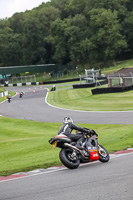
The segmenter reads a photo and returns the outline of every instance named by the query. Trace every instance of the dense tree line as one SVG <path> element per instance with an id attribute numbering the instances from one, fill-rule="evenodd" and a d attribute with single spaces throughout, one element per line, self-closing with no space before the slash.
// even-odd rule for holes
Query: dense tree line
<path id="1" fill-rule="evenodd" d="M 16 13 L 10 18 L 0 19 L 0 66 L 25 65 L 47 63 L 71 64 L 75 65 L 79 64 L 83 65 L 88 62 L 90 65 L 99 64 L 115 63 L 116 60 L 131 58 L 133 57 L 133 0 L 64 0 L 52 0 L 49 2 L 43 3 L 38 7 L 33 9 L 33 10 L 20 13 Z"/>

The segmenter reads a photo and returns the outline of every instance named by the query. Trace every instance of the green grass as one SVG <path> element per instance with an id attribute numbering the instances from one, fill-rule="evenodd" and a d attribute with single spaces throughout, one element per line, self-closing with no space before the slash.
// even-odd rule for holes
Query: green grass
<path id="1" fill-rule="evenodd" d="M 133 91 L 124 92 L 120 93 L 112 93 L 104 94 L 92 95 L 91 90 L 90 88 L 82 88 L 80 89 L 74 89 L 62 90 L 53 92 L 49 92 L 48 98 L 47 99 L 48 103 L 49 103 L 55 106 L 68 109 L 80 110 L 89 111 L 122 111 L 133 110 Z"/>
<path id="2" fill-rule="evenodd" d="M 46 168 L 46 167 L 54 165 L 59 164 L 58 155 L 58 149 L 54 150 L 53 152 L 50 144 L 49 146 L 48 140 L 55 135 L 56 135 L 58 127 L 60 126 L 59 124 L 43 123 L 36 122 L 23 120 L 12 119 L 8 118 L 0 117 L 0 156 L 1 159 L 0 164 L 0 175 L 5 175 L 15 173 L 21 171 L 26 171 L 38 168 Z"/>
<path id="3" fill-rule="evenodd" d="M 133 68 L 133 59 L 129 60 L 121 61 L 116 62 L 116 65 L 115 66 L 105 67 L 102 69 L 102 73 L 109 74 L 109 73 L 113 73 L 123 68 Z"/>
<path id="4" fill-rule="evenodd" d="M 5 92 L 6 90 L 2 87 L 0 87 L 0 92 Z"/>
<path id="5" fill-rule="evenodd" d="M 48 140 L 56 135 L 58 130 L 62 123 L 50 123 L 34 122 L 32 121 L 15 119 L 0 117 L 0 171 L 0 175 L 7 175 L 19 172 L 33 170 L 39 168 L 45 168 L 56 165 L 60 165 L 61 163 L 59 159 L 59 153 L 60 149 L 58 148 L 52 149 L 52 146 L 48 142 Z M 87 127 L 93 129 L 98 133 L 99 137 L 99 143 L 103 145 L 109 152 L 112 152 L 128 148 L 133 147 L 133 125 L 103 125 L 83 124 L 79 124 L 80 126 Z"/>

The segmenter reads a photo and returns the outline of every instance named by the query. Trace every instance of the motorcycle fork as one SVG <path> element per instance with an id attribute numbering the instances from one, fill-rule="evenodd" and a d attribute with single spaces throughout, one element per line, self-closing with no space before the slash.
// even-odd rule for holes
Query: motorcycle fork
<path id="1" fill-rule="evenodd" d="M 98 152 L 104 157 L 106 157 L 107 154 L 106 153 L 103 149 L 103 147 L 102 149 L 98 143 Z"/>

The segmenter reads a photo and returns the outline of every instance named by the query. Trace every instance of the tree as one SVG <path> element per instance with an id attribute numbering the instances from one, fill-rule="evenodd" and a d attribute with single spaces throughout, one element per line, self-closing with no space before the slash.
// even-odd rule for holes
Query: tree
<path id="1" fill-rule="evenodd" d="M 53 60 L 53 61 L 57 63 L 64 64 L 66 62 L 68 62 L 67 51 L 67 40 L 65 34 L 65 30 L 67 26 L 66 22 L 60 19 L 58 19 L 54 21 L 51 25 L 51 34 L 48 38 L 48 39 L 52 44 L 54 49 Z"/>
<path id="2" fill-rule="evenodd" d="M 59 9 L 60 11 L 60 16 L 62 20 L 68 17 L 69 17 L 69 15 L 67 11 L 67 5 L 69 4 L 69 0 L 51 0 L 51 5 L 55 8 Z"/>
<path id="3" fill-rule="evenodd" d="M 23 25 L 24 17 L 24 13 L 15 13 L 11 18 L 10 17 L 8 21 L 9 23 L 9 27 L 14 31 L 12 32 L 17 33 L 22 34 L 23 32 Z"/>
<path id="4" fill-rule="evenodd" d="M 8 25 L 7 21 L 0 21 L 0 64 L 1 66 L 16 65 L 21 64 L 22 58 L 22 53 L 21 49 L 22 45 L 22 39 L 20 34 L 14 34 L 12 29 L 10 28 L 9 27 L 9 23 Z"/>
<path id="5" fill-rule="evenodd" d="M 26 14 L 23 25 L 23 54 L 24 64 L 32 64 L 45 63 L 45 55 L 46 51 L 44 45 L 43 34 L 41 29 L 41 25 L 38 18 L 35 16 L 29 13 Z"/>
<path id="6" fill-rule="evenodd" d="M 47 3 L 43 3 L 38 7 L 22 13 L 15 13 L 10 19 L 0 20 L 0 65 L 9 65 L 51 63 L 55 62 L 57 63 L 64 64 L 73 63 L 73 65 L 82 64 L 83 67 L 86 62 L 88 62 L 92 65 L 99 63 L 104 63 L 110 61 L 115 63 L 115 59 L 119 59 L 123 55 L 123 59 L 128 57 L 132 58 L 133 48 L 133 36 L 132 32 L 133 26 L 133 4 L 132 0 L 66 0 L 52 0 Z"/>
<path id="7" fill-rule="evenodd" d="M 73 16 L 73 17 L 78 14 L 83 14 L 86 7 L 86 4 L 87 0 L 81 0 L 83 1 L 79 0 L 69 0 L 69 3 L 66 4 L 66 9 L 69 14 L 69 16 Z"/>
<path id="8" fill-rule="evenodd" d="M 50 5 L 47 6 L 45 5 L 40 7 L 37 14 L 37 18 L 39 19 L 42 33 L 43 37 L 43 43 L 45 50 L 45 63 L 52 63 L 53 61 L 52 62 L 53 48 L 52 43 L 49 41 L 52 41 L 48 38 L 50 38 L 50 27 L 51 23 L 55 21 L 56 19 L 60 18 L 61 11 L 57 8 L 54 7 Z"/>
<path id="9" fill-rule="evenodd" d="M 128 12 L 126 17 L 123 22 L 123 31 L 126 37 L 126 40 L 128 44 L 127 55 L 128 58 L 132 58 L 133 52 L 133 11 L 129 12 Z"/>
<path id="10" fill-rule="evenodd" d="M 68 19 L 67 20 L 67 26 L 65 30 L 65 35 L 66 35 L 68 39 L 67 40 L 67 46 L 69 50 L 69 53 L 71 61 L 76 67 L 77 64 L 81 64 L 83 67 L 88 57 L 85 57 L 85 55 L 81 45 L 84 40 L 88 34 L 87 20 L 86 20 L 85 16 L 81 14 L 78 14 L 73 17 Z"/>
<path id="11" fill-rule="evenodd" d="M 108 10 L 101 8 L 103 9 L 92 9 L 90 12 L 90 27 L 92 31 L 91 42 L 95 44 L 97 49 L 97 53 L 99 54 L 99 58 L 100 60 L 104 60 L 106 62 L 109 60 L 113 60 L 113 61 L 115 65 L 115 59 L 116 55 L 120 54 L 121 51 L 125 48 L 127 48 L 127 43 L 124 37 L 121 33 L 121 30 L 122 28 L 117 18 L 117 12 L 115 11 L 112 12 L 110 9 Z M 99 49 L 99 53 L 98 51 Z"/>

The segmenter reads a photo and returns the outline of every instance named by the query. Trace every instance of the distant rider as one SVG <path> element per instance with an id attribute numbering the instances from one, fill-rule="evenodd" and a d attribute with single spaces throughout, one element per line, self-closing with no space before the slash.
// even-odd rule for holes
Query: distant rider
<path id="1" fill-rule="evenodd" d="M 19 95 L 20 99 L 22 97 L 24 93 L 22 92 L 20 92 L 20 97 Z"/>
<path id="2" fill-rule="evenodd" d="M 81 147 L 83 140 L 83 135 L 79 133 L 74 134 L 70 133 L 74 130 L 75 130 L 87 133 L 91 136 L 95 134 L 96 134 L 94 130 L 83 128 L 79 126 L 76 126 L 73 122 L 73 120 L 69 117 L 65 117 L 63 121 L 63 125 L 60 128 L 58 132 L 58 135 L 62 133 L 67 136 L 73 141 L 77 142 L 77 147 L 80 148 L 81 148 Z"/>
<path id="3" fill-rule="evenodd" d="M 11 96 L 10 94 L 7 96 L 8 102 L 10 102 L 12 97 Z"/>
<path id="4" fill-rule="evenodd" d="M 12 98 L 10 94 L 7 96 L 7 99 L 11 99 Z"/>

